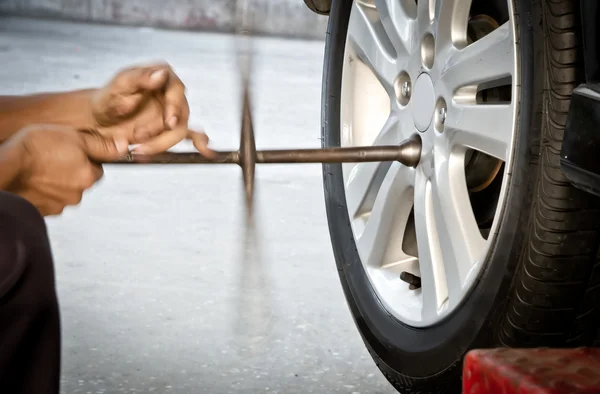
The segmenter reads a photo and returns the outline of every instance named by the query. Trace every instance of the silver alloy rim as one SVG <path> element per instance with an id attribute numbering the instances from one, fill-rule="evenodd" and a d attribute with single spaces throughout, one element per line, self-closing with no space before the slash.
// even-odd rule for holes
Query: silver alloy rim
<path id="1" fill-rule="evenodd" d="M 508 4 L 509 20 L 470 45 L 466 36 L 472 0 L 358 0 L 353 3 L 348 29 L 342 79 L 341 106 L 341 146 L 396 144 L 417 132 L 422 136 L 423 150 L 419 166 L 415 170 L 396 163 L 343 164 L 343 170 L 347 204 L 359 256 L 373 287 L 385 308 L 398 319 L 411 326 L 422 327 L 436 324 L 460 305 L 480 274 L 495 239 L 507 192 L 507 182 L 511 174 L 519 80 L 512 2 Z M 480 232 L 467 189 L 465 166 L 467 152 L 482 152 L 504 162 L 503 176 L 494 217 L 487 238 Z M 509 85 L 510 100 L 493 104 L 477 102 L 477 91 L 495 85 Z M 421 287 L 415 290 L 399 278 L 401 271 L 421 277 Z M 409 228 L 413 216 L 414 231 Z"/>

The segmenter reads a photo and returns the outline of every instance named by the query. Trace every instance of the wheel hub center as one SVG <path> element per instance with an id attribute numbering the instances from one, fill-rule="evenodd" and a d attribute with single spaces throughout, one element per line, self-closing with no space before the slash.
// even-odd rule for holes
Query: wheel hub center
<path id="1" fill-rule="evenodd" d="M 422 73 L 418 77 L 414 85 L 413 92 L 411 99 L 412 110 L 415 127 L 421 132 L 426 131 L 432 122 L 435 108 L 435 93 L 433 83 L 430 76 L 426 73 Z"/>

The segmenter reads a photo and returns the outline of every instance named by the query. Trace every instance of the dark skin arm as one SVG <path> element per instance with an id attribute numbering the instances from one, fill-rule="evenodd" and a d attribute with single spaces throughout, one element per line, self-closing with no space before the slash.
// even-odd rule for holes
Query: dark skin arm
<path id="1" fill-rule="evenodd" d="M 185 87 L 169 65 L 160 64 L 146 67 L 133 67 L 121 71 L 102 88 L 60 93 L 49 93 L 25 96 L 0 97 L 0 189 L 20 195 L 37 207 L 43 215 L 59 215 L 66 206 L 78 205 L 84 192 L 91 187 L 102 177 L 103 171 L 99 162 L 116 160 L 126 154 L 130 145 L 137 145 L 135 152 L 149 155 L 165 151 L 186 138 L 191 140 L 198 152 L 210 158 L 214 153 L 208 146 L 208 137 L 202 132 L 193 131 L 188 128 L 189 108 L 185 94 Z"/>
<path id="2" fill-rule="evenodd" d="M 55 125 L 30 125 L 17 132 L 5 143 L 0 146 L 0 189 L 16 194 L 26 199 L 36 207 L 43 216 L 60 214 L 66 206 L 79 204 L 85 191 L 93 186 L 103 175 L 103 168 L 96 162 L 115 160 L 127 152 L 127 139 L 104 138 L 98 133 L 79 131 L 70 127 Z"/>
<path id="3" fill-rule="evenodd" d="M 184 139 L 192 140 L 197 150 L 205 156 L 212 157 L 214 153 L 208 146 L 208 137 L 202 132 L 193 131 L 188 128 L 188 122 L 190 111 L 185 93 L 186 87 L 168 64 L 158 64 L 142 67 L 131 67 L 120 71 L 102 88 L 81 90 L 69 92 L 47 93 L 23 96 L 0 96 L 0 144 L 6 141 L 22 128 L 32 124 L 51 124 L 69 127 L 80 130 L 93 130 L 106 137 L 120 136 L 126 138 L 130 144 L 140 145 L 136 148 L 136 153 L 151 155 L 166 151 Z"/>
<path id="4" fill-rule="evenodd" d="M 95 124 L 90 106 L 90 98 L 95 89 L 89 89 L 69 92 L 51 93 L 45 93 L 22 96 L 0 96 L 0 144 L 3 143 L 21 129 L 31 124 L 53 124 L 85 129 L 93 128 Z"/>

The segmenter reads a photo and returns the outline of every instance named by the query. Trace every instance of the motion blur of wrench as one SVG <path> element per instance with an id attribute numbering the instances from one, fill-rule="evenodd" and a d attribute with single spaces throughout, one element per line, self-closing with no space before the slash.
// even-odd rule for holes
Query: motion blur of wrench
<path id="1" fill-rule="evenodd" d="M 253 22 L 248 0 L 236 0 L 236 46 L 242 91 L 242 103 L 240 157 L 245 195 L 245 216 L 244 241 L 242 245 L 237 289 L 235 314 L 234 339 L 240 351 L 250 356 L 255 356 L 267 347 L 266 341 L 271 328 L 272 315 L 271 294 L 267 273 L 260 255 L 260 249 L 256 235 L 256 218 L 253 205 L 255 190 L 254 180 L 256 153 L 252 114 L 250 87 L 250 79 L 252 72 L 253 49 L 251 33 Z"/>

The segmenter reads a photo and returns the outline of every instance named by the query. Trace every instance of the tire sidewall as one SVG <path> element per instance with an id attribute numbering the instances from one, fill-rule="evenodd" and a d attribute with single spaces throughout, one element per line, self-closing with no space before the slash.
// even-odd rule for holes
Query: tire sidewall
<path id="1" fill-rule="evenodd" d="M 540 70 L 543 51 L 536 43 L 542 21 L 537 0 L 514 1 L 515 17 L 520 67 L 520 101 L 517 113 L 517 133 L 513 156 L 514 163 L 509 182 L 509 188 L 496 242 L 492 247 L 490 258 L 473 288 L 460 307 L 449 317 L 433 327 L 419 329 L 405 325 L 390 315 L 379 300 L 364 270 L 357 251 L 347 210 L 341 164 L 323 164 L 323 171 L 326 207 L 331 240 L 342 286 L 355 322 L 368 348 L 389 368 L 404 375 L 417 378 L 428 377 L 440 373 L 460 361 L 468 349 L 490 346 L 494 340 L 497 323 L 503 314 L 526 237 L 529 223 L 533 193 L 537 173 L 534 147 L 539 144 L 541 113 L 540 108 L 542 81 Z M 322 134 L 324 147 L 340 146 L 340 98 L 342 69 L 346 34 L 352 1 L 337 0 L 333 2 L 326 43 L 322 98 Z"/>

